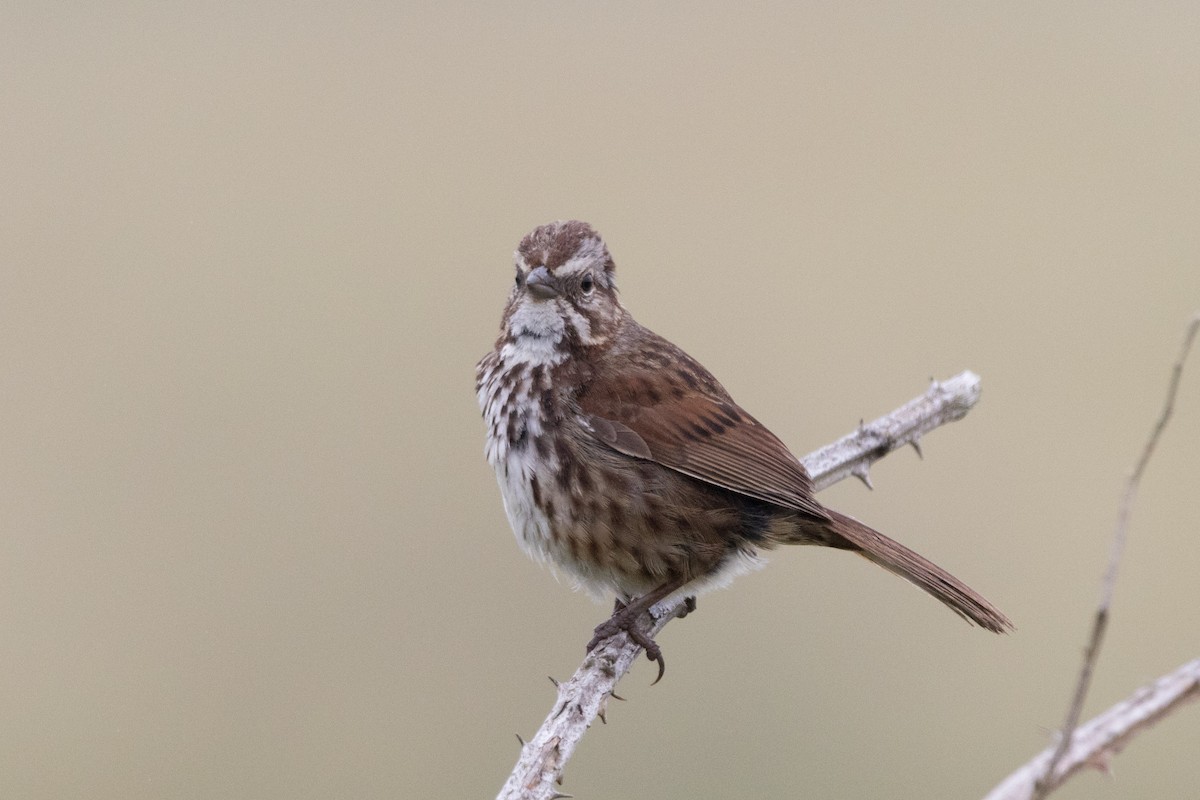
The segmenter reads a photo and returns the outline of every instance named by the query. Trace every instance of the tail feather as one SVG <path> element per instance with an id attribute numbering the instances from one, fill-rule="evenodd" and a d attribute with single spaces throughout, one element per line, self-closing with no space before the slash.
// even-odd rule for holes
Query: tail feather
<path id="1" fill-rule="evenodd" d="M 967 620 L 996 633 L 1007 632 L 1013 628 L 1011 621 L 986 599 L 949 573 L 918 554 L 853 518 L 831 510 L 826 510 L 833 521 L 833 531 L 848 541 L 856 551 L 869 560 L 918 586 Z"/>

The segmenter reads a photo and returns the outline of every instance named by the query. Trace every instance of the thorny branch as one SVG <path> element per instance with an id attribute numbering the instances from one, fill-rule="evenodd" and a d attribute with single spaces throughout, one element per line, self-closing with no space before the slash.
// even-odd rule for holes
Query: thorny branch
<path id="1" fill-rule="evenodd" d="M 1200 658 L 1185 664 L 1075 729 L 1068 748 L 1052 767 L 1051 761 L 1058 748 L 1053 744 L 1008 777 L 988 794 L 984 800 L 1027 800 L 1032 797 L 1036 784 L 1045 783 L 1051 792 L 1081 769 L 1090 766 L 1107 771 L 1109 762 L 1134 737 L 1188 701 L 1200 697 Z"/>
<path id="2" fill-rule="evenodd" d="M 1128 533 L 1129 521 L 1139 485 L 1150 459 L 1173 412 L 1185 362 L 1200 328 L 1199 313 L 1189 322 L 1179 354 L 1173 364 L 1164 406 L 1129 478 L 1120 503 L 1108 565 L 1102 581 L 1101 595 L 1077 684 L 1058 742 L 1014 773 L 987 796 L 987 800 L 1042 800 L 1082 766 L 1103 766 L 1135 734 L 1148 727 L 1185 700 L 1200 694 L 1200 661 L 1191 662 L 1158 682 L 1150 690 L 1144 690 L 1079 728 L 1079 721 L 1106 630 L 1119 567 Z M 1176 690 L 1172 693 L 1158 690 L 1165 682 Z"/>
<path id="3" fill-rule="evenodd" d="M 610 638 L 590 652 L 572 678 L 557 685 L 557 698 L 552 710 L 535 736 L 523 745 L 520 757 L 497 800 L 551 800 L 568 796 L 557 791 L 566 764 L 592 721 L 598 716 L 604 722 L 607 703 L 617 682 L 624 676 L 642 650 L 623 634 Z M 980 398 L 980 376 L 966 371 L 946 381 L 933 383 L 927 392 L 907 404 L 802 459 L 818 491 L 852 474 L 870 485 L 868 471 L 870 464 L 902 446 L 911 445 L 920 453 L 919 438 L 935 428 L 962 418 Z M 682 600 L 654 607 L 640 620 L 643 628 L 652 638 L 683 609 Z"/>

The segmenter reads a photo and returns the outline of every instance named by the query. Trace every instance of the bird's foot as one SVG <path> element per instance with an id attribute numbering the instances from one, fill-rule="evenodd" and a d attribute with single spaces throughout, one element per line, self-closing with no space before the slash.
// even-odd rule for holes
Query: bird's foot
<path id="1" fill-rule="evenodd" d="M 631 641 L 643 649 L 648 659 L 658 664 L 658 674 L 652 685 L 656 684 L 665 674 L 665 663 L 660 646 L 647 634 L 636 625 L 642 609 L 635 603 L 626 604 L 618 600 L 612 616 L 594 629 L 594 636 L 587 646 L 587 652 L 590 652 L 602 642 L 622 632 L 626 633 Z"/>

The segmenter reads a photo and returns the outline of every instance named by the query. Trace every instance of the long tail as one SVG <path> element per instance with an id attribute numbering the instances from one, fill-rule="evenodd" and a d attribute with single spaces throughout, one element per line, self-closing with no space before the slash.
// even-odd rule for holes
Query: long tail
<path id="1" fill-rule="evenodd" d="M 833 521 L 833 530 L 851 544 L 854 549 L 869 560 L 918 586 L 967 620 L 996 633 L 1006 632 L 1013 628 L 1011 621 L 987 600 L 948 572 L 911 550 L 849 516 L 827 509 Z"/>

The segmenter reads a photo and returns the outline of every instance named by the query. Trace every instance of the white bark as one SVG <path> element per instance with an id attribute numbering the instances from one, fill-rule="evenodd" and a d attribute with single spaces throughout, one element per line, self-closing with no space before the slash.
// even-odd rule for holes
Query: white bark
<path id="1" fill-rule="evenodd" d="M 1089 721 L 1076 728 L 1068 746 L 1053 768 L 1053 773 L 1046 777 L 1046 771 L 1059 749 L 1058 743 L 1050 746 L 1003 781 L 986 796 L 985 800 L 1028 800 L 1034 796 L 1040 779 L 1045 793 L 1052 791 L 1081 769 L 1090 766 L 1106 772 L 1111 758 L 1121 751 L 1132 738 L 1189 700 L 1200 696 L 1200 658 L 1187 663 Z"/>

